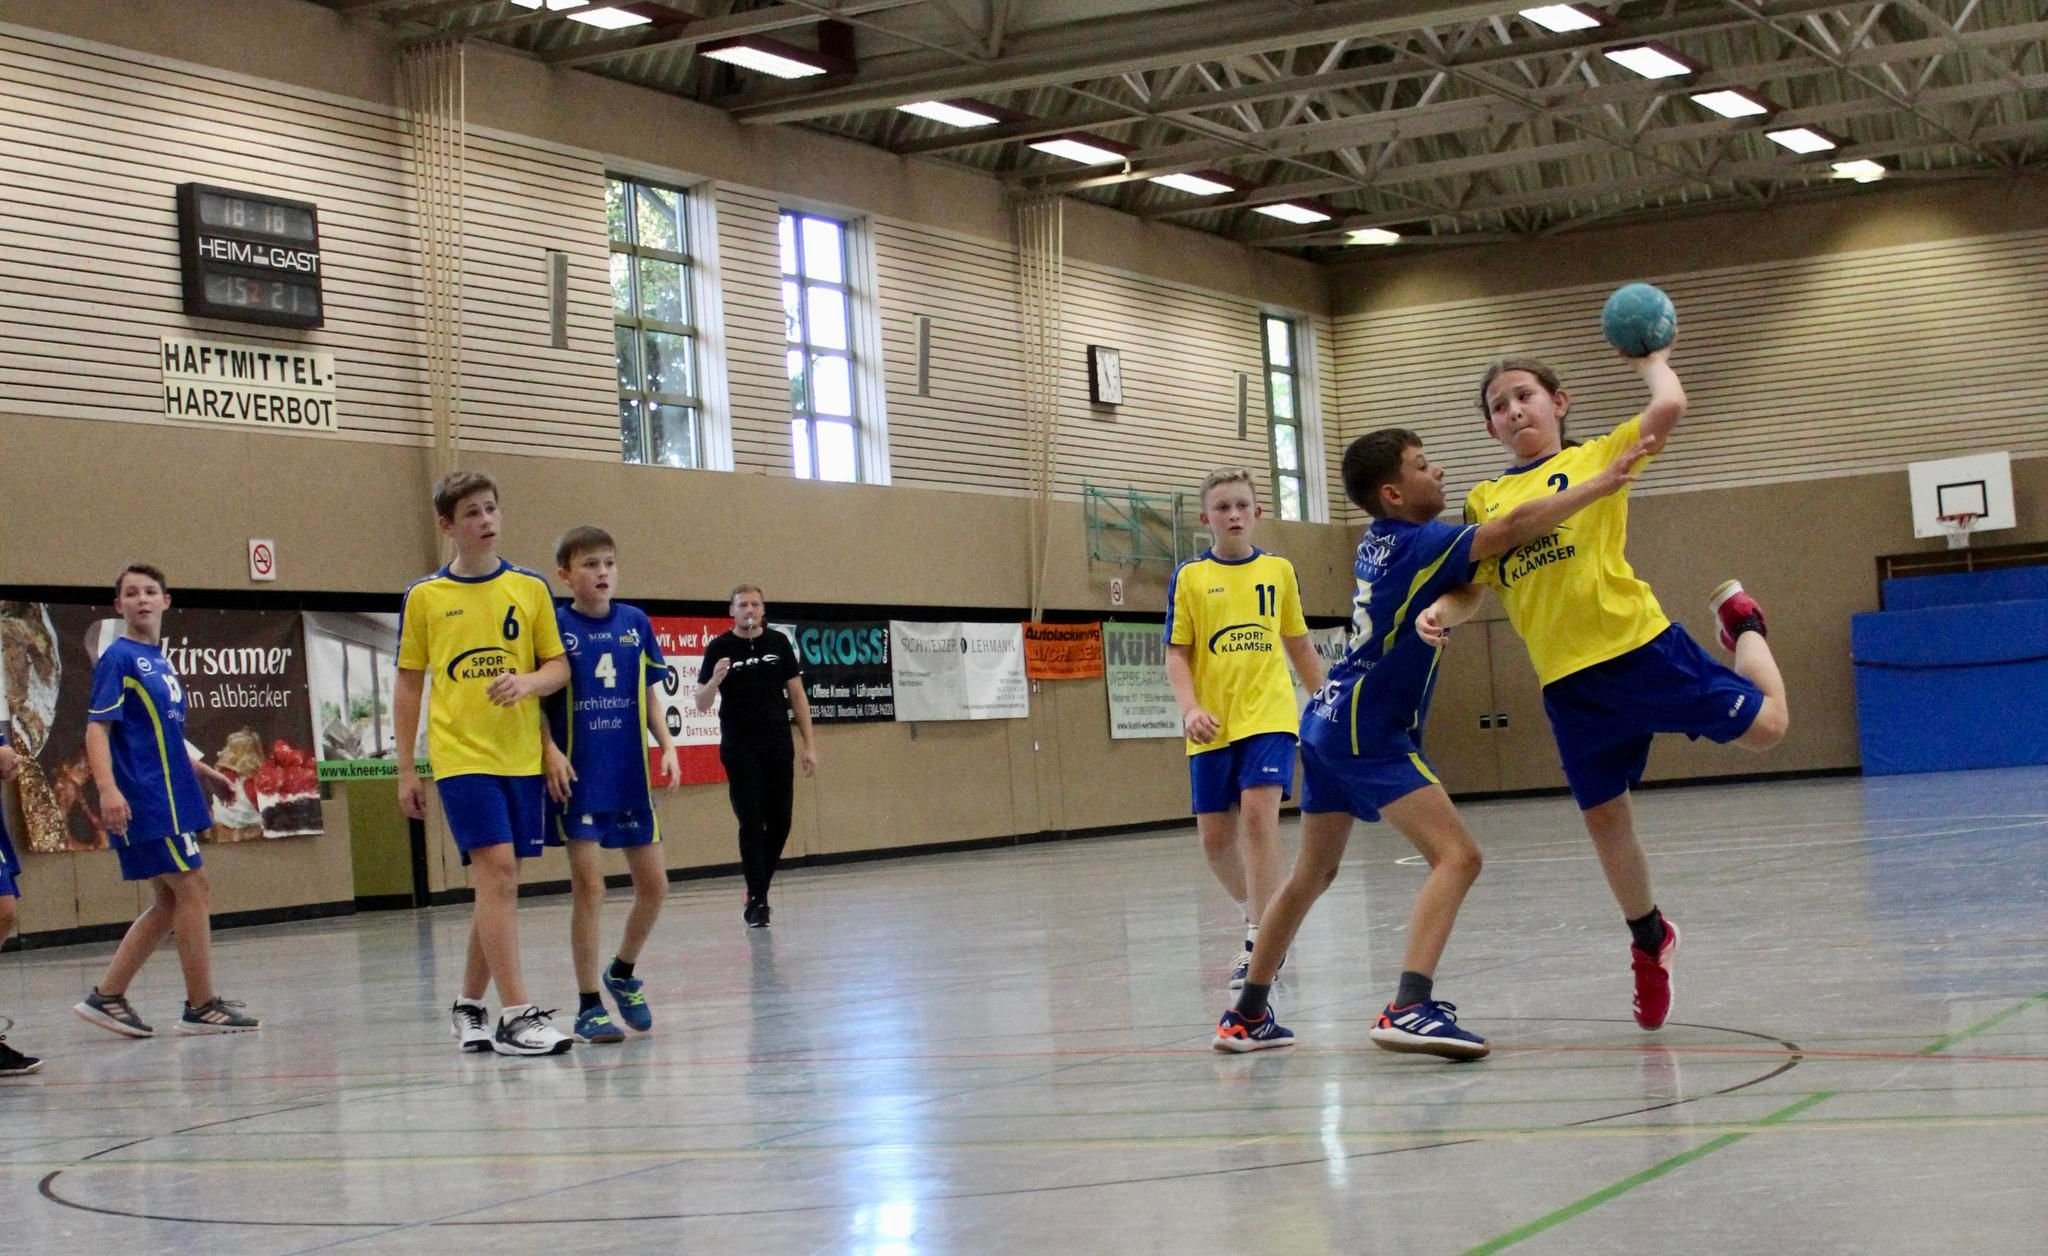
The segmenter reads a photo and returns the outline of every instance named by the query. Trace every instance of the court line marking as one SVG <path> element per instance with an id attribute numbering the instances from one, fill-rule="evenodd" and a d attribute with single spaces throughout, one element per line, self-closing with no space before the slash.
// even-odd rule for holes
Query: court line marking
<path id="1" fill-rule="evenodd" d="M 2048 818 L 2028 818 L 2019 822 L 1903 833 L 1872 834 L 1867 832 L 1841 837 L 1799 842 L 1757 843 L 1717 846 L 1672 848 L 1654 846 L 1657 835 L 1642 835 L 1646 850 L 1651 856 L 1672 858 L 1727 853 L 1742 854 L 1823 847 L 1920 840 L 1942 837 L 2048 827 Z M 1577 853 L 1549 856 L 1487 856 L 1488 864 L 1532 864 L 1579 861 L 1597 858 L 1597 853 L 1586 846 Z M 1423 867 L 1427 860 L 1422 855 L 1410 854 L 1392 861 L 1399 867 Z"/>
<path id="2" fill-rule="evenodd" d="M 1699 1146 L 1669 1158 L 1642 1171 L 1469 1249 L 1464 1256 L 1490 1256 L 1561 1225 L 1637 1188 L 1747 1138 L 1759 1130 L 1782 1123 L 1835 1096 L 1838 1092 L 1821 1090 L 1759 1119 L 1751 1130 L 1723 1134 Z M 1931 1056 L 1986 1031 L 2034 1007 L 2048 1002 L 2048 991 L 2043 991 L 1990 1017 L 1929 1044 L 1914 1055 Z"/>

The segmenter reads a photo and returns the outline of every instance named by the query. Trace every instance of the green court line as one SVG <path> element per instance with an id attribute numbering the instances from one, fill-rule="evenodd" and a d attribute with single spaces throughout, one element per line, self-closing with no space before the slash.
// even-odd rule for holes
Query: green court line
<path id="1" fill-rule="evenodd" d="M 1464 1256 L 1490 1256 L 1573 1219 L 1664 1175 L 1751 1136 L 1748 1132 L 1730 1132 L 1670 1158 L 1468 1250 Z M 1917 1054 L 1932 1056 L 2048 1001 L 2048 991 L 2043 992 L 1922 1048 Z M 1781 1123 L 1836 1095 L 1837 1091 L 1816 1092 L 1755 1122 L 1759 1128 Z"/>

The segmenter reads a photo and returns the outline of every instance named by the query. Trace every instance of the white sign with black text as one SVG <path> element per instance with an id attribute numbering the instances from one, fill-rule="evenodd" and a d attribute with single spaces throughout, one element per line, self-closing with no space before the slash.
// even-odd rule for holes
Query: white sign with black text
<path id="1" fill-rule="evenodd" d="M 902 722 L 1028 718 L 1029 693 L 1023 649 L 1023 628 L 1019 623 L 921 623 L 891 620 L 890 660 L 895 700 L 895 719 Z"/>
<path id="2" fill-rule="evenodd" d="M 208 421 L 300 431 L 335 432 L 335 362 L 332 353 L 273 346 L 214 342 L 167 336 L 161 338 L 161 361 L 165 418 Z"/>

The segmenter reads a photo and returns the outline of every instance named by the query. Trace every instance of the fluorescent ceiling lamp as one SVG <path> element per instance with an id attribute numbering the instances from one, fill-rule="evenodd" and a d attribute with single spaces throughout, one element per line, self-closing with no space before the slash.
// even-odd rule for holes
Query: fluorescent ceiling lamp
<path id="1" fill-rule="evenodd" d="M 599 8 L 595 9 L 568 13 L 569 18 L 601 29 L 612 30 L 647 24 L 652 20 L 640 14 L 613 8 Z"/>
<path id="2" fill-rule="evenodd" d="M 590 0 L 545 0 L 545 6 L 550 12 L 555 12 L 582 7 Z M 513 0 L 513 3 L 529 9 L 537 10 L 543 7 L 543 0 Z"/>
<path id="3" fill-rule="evenodd" d="M 1641 76 L 1654 79 L 1679 76 L 1695 72 L 1698 67 L 1691 62 L 1681 59 L 1671 51 L 1653 43 L 1615 46 L 1602 51 L 1604 56 Z"/>
<path id="4" fill-rule="evenodd" d="M 1149 178 L 1150 182 L 1179 191 L 1199 196 L 1210 196 L 1223 194 L 1236 190 L 1234 186 L 1195 174 L 1170 174 Z"/>
<path id="5" fill-rule="evenodd" d="M 1771 112 L 1771 106 L 1747 92 L 1735 89 L 1728 89 L 1695 94 L 1690 97 L 1692 102 L 1725 118 L 1738 118 L 1762 115 Z"/>
<path id="6" fill-rule="evenodd" d="M 1073 138 L 1056 138 L 1032 142 L 1029 148 L 1085 165 L 1100 165 L 1124 162 L 1125 158 L 1123 153 Z"/>
<path id="7" fill-rule="evenodd" d="M 896 106 L 899 111 L 958 128 L 972 128 L 994 124 L 1000 120 L 995 116 L 977 112 L 967 108 L 941 101 L 923 101 Z"/>
<path id="8" fill-rule="evenodd" d="M 1403 237 L 1397 233 L 1387 229 L 1374 227 L 1355 230 L 1349 233 L 1347 237 L 1350 243 L 1358 245 L 1393 245 L 1402 242 Z"/>
<path id="9" fill-rule="evenodd" d="M 1550 32 L 1563 33 L 1596 28 L 1603 24 L 1600 19 L 1572 4 L 1555 4 L 1520 10 L 1520 16 Z"/>
<path id="10" fill-rule="evenodd" d="M 1767 138 L 1794 153 L 1808 154 L 1829 150 L 1839 146 L 1837 141 L 1821 132 L 1806 126 L 1767 132 Z"/>
<path id="11" fill-rule="evenodd" d="M 703 56 L 748 70 L 784 79 L 796 79 L 827 74 L 827 67 L 746 44 L 734 44 L 714 49 L 700 50 Z"/>
<path id="12" fill-rule="evenodd" d="M 1255 207 L 1254 212 L 1299 225 L 1307 225 L 1331 220 L 1331 215 L 1309 207 L 1289 202 Z"/>
<path id="13" fill-rule="evenodd" d="M 1868 183 L 1883 179 L 1888 173 L 1887 168 L 1878 162 L 1866 158 L 1831 163 L 1836 178 L 1851 179 L 1859 183 Z"/>

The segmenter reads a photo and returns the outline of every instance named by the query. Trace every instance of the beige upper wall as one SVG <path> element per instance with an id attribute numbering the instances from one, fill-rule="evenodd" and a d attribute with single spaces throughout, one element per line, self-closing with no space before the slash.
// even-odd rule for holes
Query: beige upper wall
<path id="1" fill-rule="evenodd" d="M 873 147 L 791 127 L 743 127 L 718 109 L 577 70 L 553 69 L 509 51 L 473 44 L 466 88 L 469 125 L 518 134 L 709 178 L 996 240 L 1010 239 L 1005 186 L 995 179 L 928 159 L 901 159 Z M 379 104 L 397 105 L 397 35 L 375 17 L 348 19 L 306 0 L 0 0 L 0 20 Z M 1069 201 L 1066 246 L 1071 259 L 1182 282 L 1311 314 L 1327 314 L 1327 288 L 1320 266 L 1167 224 L 1151 223 L 1083 202 Z"/>
<path id="2" fill-rule="evenodd" d="M 1336 316 L 1443 303 L 1498 298 L 1580 284 L 1621 283 L 1645 276 L 1885 248 L 2040 228 L 2048 198 L 2048 174 L 2023 177 L 1877 185 L 1840 197 L 1754 210 L 1731 210 L 1506 243 L 1414 251 L 1383 250 L 1329 269 L 1330 303 Z"/>

